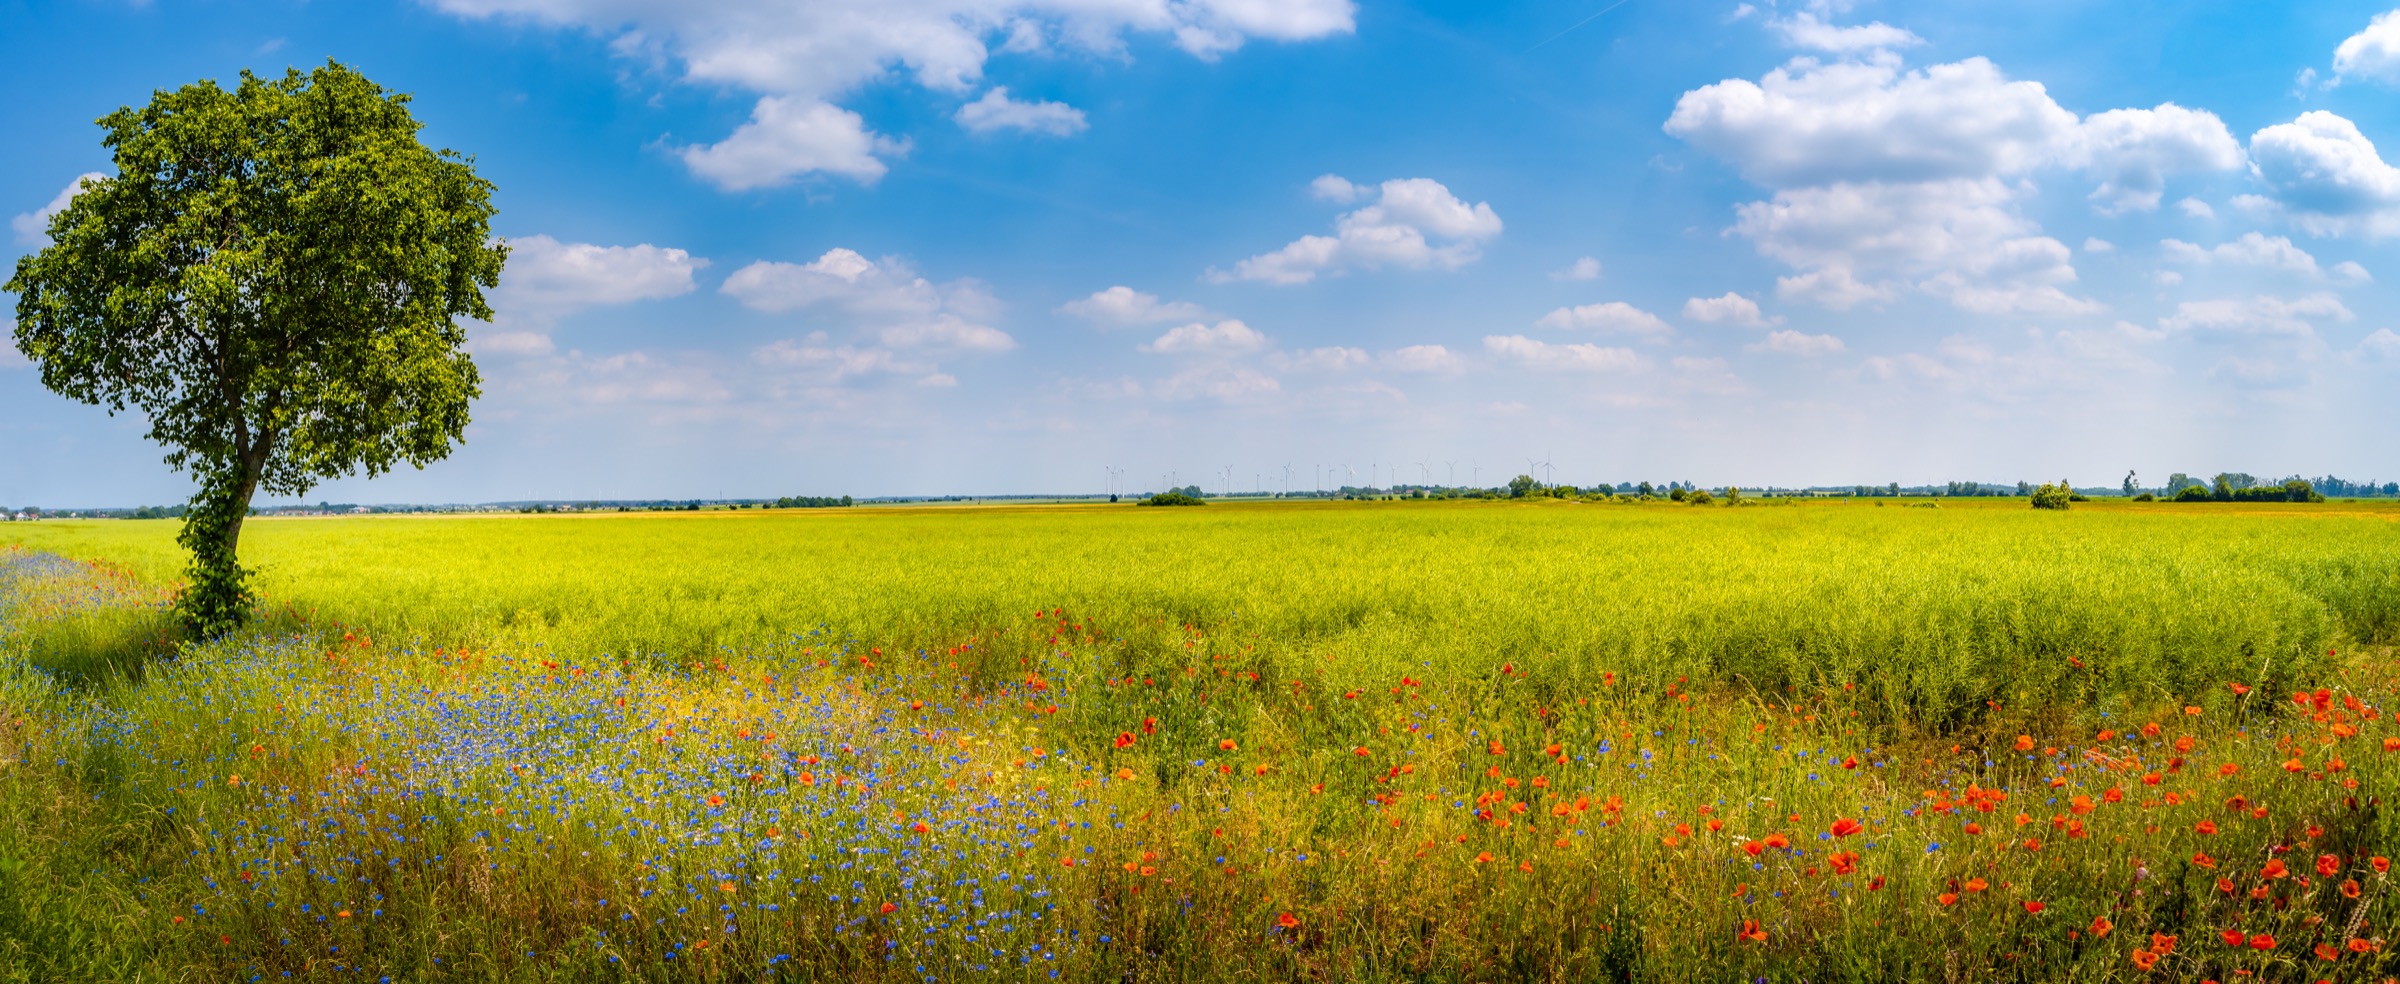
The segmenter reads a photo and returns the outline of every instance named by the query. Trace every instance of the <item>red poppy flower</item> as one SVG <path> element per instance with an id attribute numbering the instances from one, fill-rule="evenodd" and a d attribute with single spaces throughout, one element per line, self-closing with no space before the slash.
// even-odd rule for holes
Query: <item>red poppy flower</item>
<path id="1" fill-rule="evenodd" d="M 2146 950 L 2135 950 L 2131 958 L 2133 963 L 2140 969 L 2146 971 L 2153 969 L 2159 959 L 2159 955 Z"/>
<path id="2" fill-rule="evenodd" d="M 1129 747 L 1135 743 L 1136 739 L 1135 735 L 1130 732 L 1121 732 L 1114 738 L 1114 747 L 1121 749 Z"/>
<path id="3" fill-rule="evenodd" d="M 1833 822 L 1830 832 L 1837 837 L 1845 837 L 1855 834 L 1864 829 L 1862 824 L 1855 819 L 1841 818 Z"/>
<path id="4" fill-rule="evenodd" d="M 2025 900 L 2022 904 L 2025 911 L 2029 914 L 2037 914 L 2043 911 L 2046 907 L 2045 903 L 2035 900 Z"/>
<path id="5" fill-rule="evenodd" d="M 893 903 L 887 901 L 881 904 L 878 911 L 883 914 L 888 914 L 896 910 L 897 906 Z"/>
<path id="6" fill-rule="evenodd" d="M 1754 942 L 1765 942 L 1768 938 L 1768 934 L 1763 930 L 1755 919 L 1745 919 L 1737 937 L 1741 939 Z"/>
<path id="7" fill-rule="evenodd" d="M 2272 935 L 2262 933 L 2249 937 L 2249 946 L 2253 949 L 2263 951 L 2274 949 L 2278 943 Z"/>
<path id="8" fill-rule="evenodd" d="M 2339 872 L 2342 866 L 2339 858 L 2332 855 L 2321 855 L 2316 860 L 2315 869 L 2321 877 L 2330 877 Z"/>
<path id="9" fill-rule="evenodd" d="M 2246 936 L 2238 929 L 2228 929 L 2221 932 L 2221 937 L 2226 945 L 2237 947 L 2243 945 Z"/>
<path id="10" fill-rule="evenodd" d="M 1296 929 L 1300 924 L 1299 918 L 1288 912 L 1283 912 L 1278 915 L 1276 922 L 1281 929 L 1288 930 Z"/>

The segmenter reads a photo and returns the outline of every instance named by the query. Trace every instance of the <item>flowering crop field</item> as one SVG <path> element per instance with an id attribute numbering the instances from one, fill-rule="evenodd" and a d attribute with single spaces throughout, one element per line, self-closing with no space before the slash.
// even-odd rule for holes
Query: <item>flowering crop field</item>
<path id="1" fill-rule="evenodd" d="M 266 609 L 253 631 L 203 646 L 177 641 L 165 610 L 179 565 L 170 524 L 52 522 L 0 529 L 0 980 L 1412 980 L 2382 980 L 2400 971 L 2388 856 L 2398 853 L 2400 512 L 2372 506 L 2087 505 L 2061 515 L 1981 502 L 1926 510 L 1831 502 L 1757 508 L 1398 502 L 1157 509 L 1077 507 L 256 521 L 243 538 Z"/>

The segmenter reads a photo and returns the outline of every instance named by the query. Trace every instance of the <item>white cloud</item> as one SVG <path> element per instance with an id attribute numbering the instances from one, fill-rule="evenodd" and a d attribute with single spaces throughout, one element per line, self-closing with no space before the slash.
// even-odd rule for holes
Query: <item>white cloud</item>
<path id="1" fill-rule="evenodd" d="M 2189 217 L 2204 220 L 2210 220 L 2215 218 L 2215 211 L 2208 203 L 2197 198 L 2187 196 L 2176 203 L 2179 210 Z"/>
<path id="2" fill-rule="evenodd" d="M 874 262 L 849 249 L 835 247 L 808 264 L 756 261 L 731 274 L 719 291 L 752 309 L 773 314 L 808 309 L 840 317 L 852 326 L 870 331 L 885 345 L 900 347 L 931 347 L 993 352 L 1015 348 L 1015 340 L 1005 333 L 982 322 L 997 313 L 998 305 L 976 282 L 963 280 L 943 285 L 932 284 L 896 257 Z"/>
<path id="3" fill-rule="evenodd" d="M 1089 296 L 1060 306 L 1062 312 L 1080 317 L 1104 327 L 1122 327 L 1195 319 L 1205 316 L 1205 311 L 1199 305 L 1183 301 L 1163 302 L 1158 296 L 1134 290 L 1125 286 L 1113 286 Z"/>
<path id="4" fill-rule="evenodd" d="M 1567 281 L 1590 281 L 1598 279 L 1602 273 L 1602 264 L 1595 258 L 1586 256 L 1579 258 L 1565 270 L 1552 272 L 1549 276 L 1552 280 Z"/>
<path id="5" fill-rule="evenodd" d="M 1309 282 L 1320 275 L 1353 268 L 1373 270 L 1387 265 L 1409 269 L 1457 269 L 1481 257 L 1481 244 L 1501 234 L 1503 223 L 1487 203 L 1466 204 L 1438 181 L 1422 178 L 1388 180 L 1379 185 L 1376 202 L 1338 217 L 1335 237 L 1307 235 L 1276 251 L 1239 261 L 1230 273 L 1211 269 L 1206 279 L 1221 283 L 1242 280 L 1289 285 Z M 1322 198 L 1330 174 L 1311 183 Z"/>
<path id="6" fill-rule="evenodd" d="M 2152 280 L 2158 287 L 2172 287 L 2182 284 L 2185 278 L 2180 272 L 2169 270 L 2161 270 L 2153 273 Z"/>
<path id="7" fill-rule="evenodd" d="M 1759 82 L 1731 78 L 1683 94 L 1665 127 L 1666 132 L 1730 162 L 1753 183 L 1774 187 L 1858 182 L 1913 182 L 2018 175 L 2055 161 L 2071 148 L 2079 130 L 2076 116 L 2053 102 L 2038 82 L 2005 80 L 1993 64 L 1980 58 L 1902 73 L 1897 57 L 1882 56 L 1866 62 L 1846 61 L 1823 64 L 1804 58 L 1770 72 Z"/>
<path id="8" fill-rule="evenodd" d="M 1895 297 L 1905 288 L 1944 298 L 1961 309 L 1986 313 L 2082 314 L 2099 310 L 2098 304 L 2066 294 L 2064 286 L 2077 280 L 2066 245 L 2046 236 L 2013 209 L 2016 189 L 1996 179 L 1898 184 L 1843 184 L 1778 192 L 1772 201 L 1739 205 L 1736 229 L 1754 241 L 1762 253 L 1800 269 L 1802 273 L 1778 279 L 1779 294 L 1811 300 L 1836 310 Z"/>
<path id="9" fill-rule="evenodd" d="M 1363 198 L 1369 191 L 1367 187 L 1356 184 L 1338 175 L 1329 173 L 1312 180 L 1310 188 L 1313 197 L 1338 204 L 1351 204 Z"/>
<path id="10" fill-rule="evenodd" d="M 1163 34 L 1192 55 L 1211 60 L 1254 39 L 1302 41 L 1350 33 L 1356 24 L 1352 0 L 914 0 L 903 4 L 884 0 L 730 0 L 708 3 L 639 3 L 622 0 L 429 0 L 434 7 L 465 18 L 504 18 L 588 31 L 614 39 L 610 47 L 622 57 L 678 72 L 683 83 L 753 92 L 760 97 L 749 122 L 720 142 L 685 148 L 683 158 L 697 175 L 731 191 L 770 186 L 813 174 L 831 174 L 871 183 L 885 172 L 885 158 L 906 145 L 871 132 L 859 115 L 832 102 L 876 80 L 898 77 L 935 91 L 964 95 L 979 83 L 993 48 L 1013 52 L 1077 51 L 1106 58 L 1124 58 L 1128 34 Z M 1045 125 L 1059 126 L 1060 114 L 1050 113 Z"/>
<path id="11" fill-rule="evenodd" d="M 1665 131 L 1738 167 L 1742 177 L 1775 192 L 1769 201 L 1741 204 L 1735 228 L 1768 256 L 1796 268 L 1778 284 L 1778 293 L 1841 309 L 1918 290 L 1977 313 L 2088 314 L 2101 306 L 2065 292 L 2076 277 L 2069 250 L 2020 213 L 2039 169 L 2089 170 L 2099 181 L 2093 197 L 2103 211 L 2154 209 L 2173 173 L 2239 167 L 2243 152 L 2216 116 L 2171 105 L 2077 118 L 2036 82 L 2008 78 L 1982 57 L 1904 71 L 1899 56 L 1881 49 L 1866 58 L 1828 62 L 1799 57 L 1755 82 L 1733 78 L 1681 94 Z"/>
<path id="12" fill-rule="evenodd" d="M 2216 115 L 2167 103 L 2152 109 L 2119 109 L 2094 114 L 2083 121 L 2078 161 L 2103 178 L 2090 197 L 2103 214 L 2155 210 L 2161 199 L 2168 174 L 2232 170 L 2245 161 L 2240 145 Z"/>
<path id="13" fill-rule="evenodd" d="M 2331 273 L 2335 279 L 2348 283 L 2359 284 L 2372 282 L 2373 277 L 2363 266 L 2353 261 L 2342 261 L 2331 267 Z"/>
<path id="14" fill-rule="evenodd" d="M 2213 337 L 2243 337 L 2276 336 L 2300 338 L 2316 338 L 2313 321 L 2349 321 L 2355 316 L 2340 300 L 2328 293 L 2316 293 L 2289 300 L 2265 295 L 2250 297 L 2179 303 L 2175 313 L 2160 319 L 2160 326 L 2171 334 Z"/>
<path id="15" fill-rule="evenodd" d="M 1675 330 L 1661 318 L 1624 302 L 1608 302 L 1554 310 L 1537 321 L 1535 326 L 1557 330 L 1585 330 L 1613 334 L 1623 334 L 1656 339 L 1672 336 Z"/>
<path id="16" fill-rule="evenodd" d="M 1775 330 L 1760 342 L 1745 347 L 1750 352 L 1779 354 L 1810 358 L 1837 353 L 1845 350 L 1845 345 L 1839 338 L 1826 334 L 1811 335 L 1791 330 Z"/>
<path id="17" fill-rule="evenodd" d="M 1270 366 L 1281 372 L 1343 372 L 1372 365 L 1372 358 L 1365 350 L 1353 347 L 1319 347 L 1296 352 L 1278 352 L 1269 356 L 1268 361 Z"/>
<path id="18" fill-rule="evenodd" d="M 1197 322 L 1170 329 L 1152 342 L 1141 347 L 1141 351 L 1158 354 L 1233 355 L 1258 351 L 1267 345 L 1266 337 L 1239 320 L 1228 319 L 1213 326 Z"/>
<path id="19" fill-rule="evenodd" d="M 2163 240 L 2161 244 L 2167 257 L 2175 261 L 2196 264 L 2222 263 L 2317 276 L 2320 272 L 2315 258 L 2283 236 L 2268 237 L 2254 231 L 2209 250 L 2178 239 Z"/>
<path id="20" fill-rule="evenodd" d="M 710 263 L 683 250 L 652 245 L 614 246 L 561 242 L 545 234 L 509 239 L 509 255 L 498 285 L 489 295 L 495 322 L 470 327 L 470 350 L 476 353 L 520 357 L 552 354 L 556 348 L 550 336 L 559 320 L 586 308 L 673 298 L 696 290 L 694 273 Z"/>
<path id="21" fill-rule="evenodd" d="M 801 97 L 766 97 L 754 105 L 752 119 L 719 143 L 684 148 L 679 154 L 694 173 L 730 192 L 780 185 L 802 175 L 818 172 L 842 175 L 864 183 L 874 183 L 888 170 L 876 153 L 896 153 L 902 145 L 866 130 L 861 116 L 817 99 Z"/>
<path id="22" fill-rule="evenodd" d="M 1446 373 L 1457 372 L 1463 368 L 1463 361 L 1444 346 L 1436 344 L 1423 344 L 1403 347 L 1388 353 L 1383 358 L 1383 364 L 1394 371 L 1412 373 Z"/>
<path id="23" fill-rule="evenodd" d="M 2367 27 L 2339 44 L 2334 53 L 2333 64 L 2335 83 L 2355 77 L 2372 79 L 2390 83 L 2400 83 L 2400 10 L 2392 10 L 2374 16 Z"/>
<path id="24" fill-rule="evenodd" d="M 545 234 L 508 239 L 509 255 L 492 303 L 503 314 L 561 313 L 586 307 L 672 298 L 695 290 L 694 273 L 710 263 L 681 249 L 642 244 L 631 246 L 603 246 L 581 243 L 563 243 Z"/>
<path id="25" fill-rule="evenodd" d="M 1646 368 L 1650 362 L 1630 349 L 1598 346 L 1584 343 L 1552 344 L 1520 335 L 1486 336 L 1483 341 L 1486 353 L 1493 358 L 1535 369 L 1595 372 L 1629 372 Z"/>
<path id="26" fill-rule="evenodd" d="M 2367 361 L 2390 362 L 2400 362 L 2400 335 L 2389 328 L 2382 328 L 2366 337 L 2352 353 L 2354 358 Z"/>
<path id="27" fill-rule="evenodd" d="M 2400 233 L 2400 170 L 2384 162 L 2373 145 L 2350 120 L 2326 111 L 2309 111 L 2289 123 L 2268 126 L 2252 136 L 2250 150 L 2253 174 L 2268 188 L 2272 201 L 2299 227 L 2315 235 L 2336 236 L 2358 233 L 2377 238 Z"/>
<path id="28" fill-rule="evenodd" d="M 1743 327 L 1764 328 L 1780 322 L 1781 318 L 1767 319 L 1754 300 L 1734 292 L 1729 292 L 1719 297 L 1687 299 L 1682 309 L 1682 316 L 1685 320 L 1717 324 L 1729 324 Z"/>
<path id="29" fill-rule="evenodd" d="M 97 172 L 87 172 L 69 181 L 45 206 L 32 212 L 17 215 L 11 218 L 10 225 L 20 245 L 35 247 L 48 245 L 47 230 L 50 219 L 65 209 L 75 196 L 88 184 L 107 180 L 107 175 Z"/>
<path id="30" fill-rule="evenodd" d="M 2078 314 L 2100 310 L 2099 304 L 2066 293 L 2076 277 L 2067 248 L 2020 213 L 2019 202 L 2037 191 L 2030 176 L 2045 168 L 2088 170 L 2100 179 L 2093 198 L 2107 211 L 2155 208 L 2168 174 L 2238 166 L 2239 148 L 2214 115 L 2166 104 L 2150 110 L 2117 110 L 2081 119 L 2052 100 L 2040 83 L 2008 79 L 1981 57 L 1904 72 L 1899 57 L 1883 50 L 1863 59 L 1823 62 L 1801 57 L 1754 82 L 1732 78 L 1684 93 L 1664 130 L 1729 162 L 1748 180 L 1774 191 L 1772 200 L 1740 205 L 1735 230 L 1754 241 L 1761 253 L 1798 269 L 1779 282 L 1779 293 L 1837 308 L 1895 299 L 1905 290 L 1932 294 L 1970 312 Z"/>
<path id="31" fill-rule="evenodd" d="M 1766 23 L 1790 46 L 1834 53 L 1849 53 L 1882 49 L 1906 48 L 1923 44 L 1924 40 L 1912 32 L 1880 22 L 1846 27 L 1831 25 L 1812 12 L 1803 11 L 1789 17 L 1770 20 Z"/>
<path id="32" fill-rule="evenodd" d="M 1070 136 L 1089 128 L 1083 111 L 1063 103 L 1052 101 L 1030 102 L 1017 101 L 1009 97 L 1007 87 L 994 87 L 982 97 L 961 107 L 954 116 L 955 121 L 972 133 L 988 134 L 1007 129 L 1060 137 Z"/>
<path id="33" fill-rule="evenodd" d="M 2112 252 L 2116 249 L 2113 243 L 2093 237 L 2087 237 L 2083 245 L 2083 250 L 2087 253 L 2105 253 Z"/>

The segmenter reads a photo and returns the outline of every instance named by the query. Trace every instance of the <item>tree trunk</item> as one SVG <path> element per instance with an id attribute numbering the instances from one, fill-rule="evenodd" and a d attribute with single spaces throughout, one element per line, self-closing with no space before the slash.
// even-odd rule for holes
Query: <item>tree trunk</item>
<path id="1" fill-rule="evenodd" d="M 232 474 L 207 475 L 191 501 L 179 542 L 192 553 L 186 588 L 178 606 L 188 629 L 197 640 L 215 639 L 240 627 L 247 619 L 252 598 L 245 585 L 246 572 L 238 564 L 238 542 L 249 505 L 263 474 L 266 452 L 263 446 L 233 463 Z"/>

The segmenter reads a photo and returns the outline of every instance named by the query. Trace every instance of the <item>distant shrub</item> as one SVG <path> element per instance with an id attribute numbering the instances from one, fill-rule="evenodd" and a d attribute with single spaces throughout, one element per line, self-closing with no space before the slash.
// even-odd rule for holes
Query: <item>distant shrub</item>
<path id="1" fill-rule="evenodd" d="M 2152 493 L 2144 492 L 2132 497 L 2132 501 L 2139 502 L 2152 502 L 2156 501 L 2156 497 Z"/>
<path id="2" fill-rule="evenodd" d="M 1693 490 L 1684 499 L 1689 504 L 1699 506 L 1705 506 L 1713 504 L 1715 499 L 1707 490 Z"/>
<path id="3" fill-rule="evenodd" d="M 2173 495 L 2172 502 L 2204 502 L 2213 500 L 2214 496 L 2208 486 L 2202 485 L 2190 485 L 2182 488 Z"/>
<path id="4" fill-rule="evenodd" d="M 1206 504 L 1205 500 L 1178 491 L 1155 494 L 1137 503 L 1140 506 L 1201 506 Z"/>
<path id="5" fill-rule="evenodd" d="M 2059 483 L 2042 485 L 2033 492 L 2030 498 L 2032 508 L 2063 511 L 2068 509 L 2075 496 L 2071 488 L 2063 478 Z"/>
<path id="6" fill-rule="evenodd" d="M 1921 502 L 1910 503 L 1908 508 L 1935 509 L 1939 509 L 1941 505 L 1932 501 L 1919 501 Z"/>

